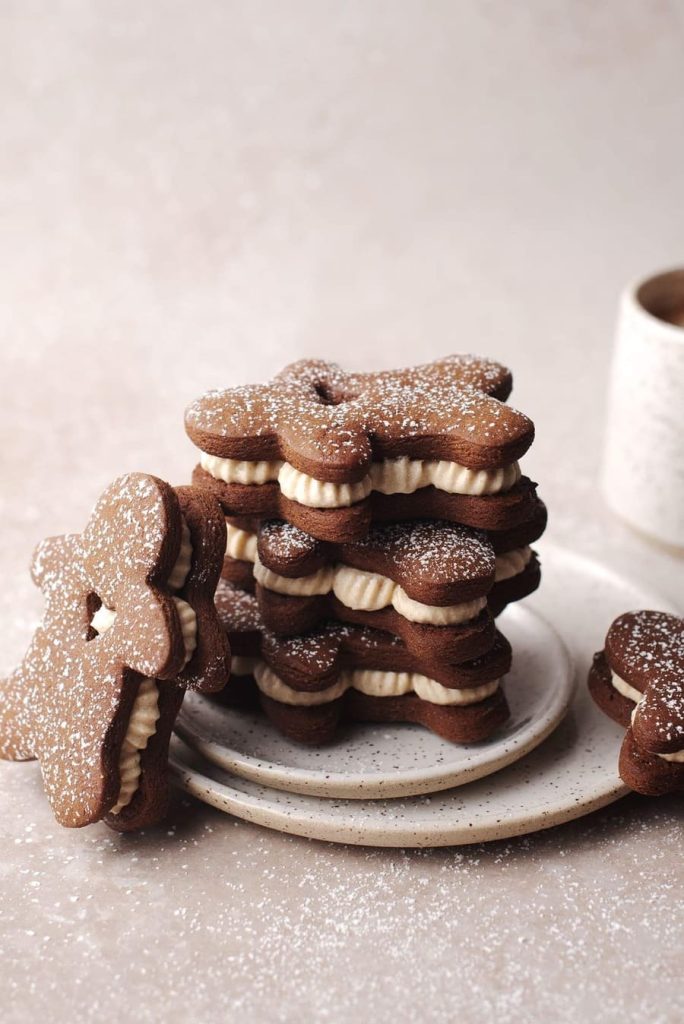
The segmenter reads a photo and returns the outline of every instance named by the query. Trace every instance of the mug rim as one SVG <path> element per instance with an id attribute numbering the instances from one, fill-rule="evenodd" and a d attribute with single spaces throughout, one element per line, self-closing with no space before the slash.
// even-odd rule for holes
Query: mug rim
<path id="1" fill-rule="evenodd" d="M 623 293 L 623 302 L 629 306 L 632 312 L 642 317 L 674 340 L 684 343 L 684 327 L 665 320 L 647 308 L 640 294 L 648 285 L 654 285 L 669 278 L 681 278 L 682 286 L 682 299 L 684 305 L 684 263 L 634 280 L 626 288 Z"/>

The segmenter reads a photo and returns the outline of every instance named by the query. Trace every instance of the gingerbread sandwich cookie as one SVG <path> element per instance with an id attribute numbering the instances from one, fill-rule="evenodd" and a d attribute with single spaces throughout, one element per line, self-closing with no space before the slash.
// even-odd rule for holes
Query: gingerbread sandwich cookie
<path id="1" fill-rule="evenodd" d="M 215 604 L 220 623 L 228 638 L 232 654 L 230 680 L 228 685 L 214 696 L 219 702 L 229 706 L 253 709 L 259 706 L 258 693 L 255 680 L 256 667 L 263 664 L 261 653 L 261 639 L 264 628 L 256 596 L 221 578 L 216 591 Z"/>
<path id="2" fill-rule="evenodd" d="M 366 535 L 374 515 L 385 520 L 439 518 L 489 530 L 507 529 L 526 519 L 536 499 L 535 486 L 521 475 L 518 460 L 533 442 L 534 426 L 526 416 L 504 404 L 513 384 L 509 370 L 497 363 L 473 356 L 453 356 L 411 369 L 373 373 L 347 373 L 331 362 L 304 360 L 287 367 L 271 383 L 210 391 L 186 411 L 186 430 L 201 453 L 192 481 L 217 494 L 228 516 L 283 518 L 320 540 L 351 541 Z"/>
<path id="3" fill-rule="evenodd" d="M 595 701 L 604 712 L 627 729 L 620 756 L 619 769 L 623 781 L 632 789 L 646 795 L 660 795 L 672 792 L 684 792 L 684 620 L 676 616 L 656 611 L 638 611 L 624 614 L 614 621 L 608 633 L 604 650 L 595 655 L 589 675 L 589 689 Z"/>
<path id="4" fill-rule="evenodd" d="M 497 557 L 485 534 L 468 528 L 441 522 L 423 522 L 372 527 L 366 539 L 348 545 L 317 541 L 291 525 L 276 521 L 263 524 L 258 535 L 258 549 L 254 567 L 259 604 L 266 628 L 281 635 L 299 635 L 330 619 L 368 626 L 398 635 L 416 657 L 454 662 L 472 659 L 486 652 L 493 642 L 494 626 L 488 602 L 499 586 L 496 579 L 506 580 L 506 594 L 512 594 L 511 582 L 517 578 L 520 598 L 539 583 L 539 564 L 529 547 L 515 549 Z"/>
<path id="5" fill-rule="evenodd" d="M 212 601 L 225 549 L 225 519 L 217 502 L 204 492 L 188 487 L 176 489 L 151 475 L 131 474 L 116 480 L 101 496 L 83 534 L 50 538 L 39 545 L 33 557 L 32 575 L 45 597 L 45 612 L 21 666 L 0 686 L 0 757 L 13 760 L 38 758 L 48 798 L 59 823 L 75 828 L 103 819 L 113 828 L 124 831 L 150 824 L 162 818 L 167 805 L 167 753 L 171 730 L 186 688 L 212 693 L 227 683 L 231 650 Z"/>
<path id="6" fill-rule="evenodd" d="M 263 630 L 257 646 L 255 635 L 260 628 L 256 599 L 222 582 L 217 593 L 217 608 L 233 647 L 247 651 L 247 659 L 235 662 L 229 684 L 218 697 L 222 702 L 249 706 L 257 699 L 277 728 L 287 737 L 307 745 L 331 742 L 342 720 L 418 722 L 451 742 L 473 742 L 488 738 L 508 718 L 508 707 L 499 682 L 510 668 L 511 648 L 499 632 L 485 656 L 457 665 L 421 660 L 412 655 L 399 638 L 369 628 L 333 623 L 300 637 L 284 638 Z"/>

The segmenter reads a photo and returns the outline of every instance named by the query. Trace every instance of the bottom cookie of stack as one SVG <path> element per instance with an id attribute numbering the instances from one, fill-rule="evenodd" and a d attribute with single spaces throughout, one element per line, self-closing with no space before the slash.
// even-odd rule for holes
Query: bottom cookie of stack
<path id="1" fill-rule="evenodd" d="M 420 724 L 450 742 L 468 743 L 486 740 L 509 718 L 509 709 L 500 682 L 510 667 L 511 649 L 502 634 L 496 632 L 490 649 L 478 658 L 458 664 L 431 663 L 415 657 L 398 638 L 371 628 L 332 623 L 302 636 L 283 638 L 263 630 L 256 599 L 222 580 L 216 595 L 218 615 L 231 641 L 233 656 L 232 679 L 219 699 L 234 706 L 260 706 L 281 733 L 298 742 L 315 745 L 332 741 L 342 721 L 409 722 Z"/>

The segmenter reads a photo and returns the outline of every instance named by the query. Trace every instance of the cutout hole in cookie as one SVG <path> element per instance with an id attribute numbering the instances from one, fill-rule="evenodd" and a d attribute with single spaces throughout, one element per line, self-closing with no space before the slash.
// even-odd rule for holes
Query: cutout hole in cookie
<path id="1" fill-rule="evenodd" d="M 334 393 L 326 382 L 319 381 L 314 384 L 314 389 L 319 399 L 320 404 L 330 406 L 338 406 L 344 404 L 345 399 L 339 395 Z"/>
<path id="2" fill-rule="evenodd" d="M 87 640 L 90 641 L 96 638 L 99 634 L 92 624 L 93 619 L 102 605 L 101 597 L 95 592 L 90 592 L 86 598 Z"/>
<path id="3" fill-rule="evenodd" d="M 95 592 L 91 592 L 86 599 L 88 618 L 88 632 L 87 639 L 91 640 L 105 633 L 114 623 L 116 616 L 116 612 L 105 605 L 99 595 Z"/>

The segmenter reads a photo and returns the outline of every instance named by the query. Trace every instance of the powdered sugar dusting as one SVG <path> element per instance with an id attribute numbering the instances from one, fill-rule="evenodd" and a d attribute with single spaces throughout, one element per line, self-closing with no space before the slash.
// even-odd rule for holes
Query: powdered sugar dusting
<path id="1" fill-rule="evenodd" d="M 284 521 L 270 520 L 263 523 L 259 528 L 259 537 L 263 538 L 264 550 L 271 550 L 277 553 L 277 557 L 286 561 L 293 560 L 319 551 L 323 553 L 327 548 L 326 544 L 317 540 L 297 527 Z"/>
<path id="2" fill-rule="evenodd" d="M 610 628 L 607 642 L 611 663 L 626 680 L 644 692 L 634 724 L 635 737 L 640 745 L 655 752 L 673 752 L 684 749 L 684 620 L 672 615 L 654 611 L 645 610 L 620 616 Z M 677 769 L 684 775 L 684 765 Z"/>
<path id="3" fill-rule="evenodd" d="M 368 465 L 373 454 L 380 457 L 408 454 L 430 458 L 439 457 L 440 444 L 454 446 L 450 457 L 467 465 L 498 467 L 512 461 L 500 453 L 505 445 L 518 444 L 523 451 L 533 439 L 533 426 L 527 418 L 491 395 L 508 396 L 511 375 L 501 365 L 473 356 L 454 356 L 417 368 L 371 374 L 348 374 L 334 364 L 307 360 L 290 365 L 270 383 L 211 391 L 193 403 L 186 412 L 186 426 L 192 438 L 205 450 L 220 457 L 269 459 L 286 456 L 296 465 L 299 457 L 317 461 L 319 479 L 325 479 L 325 461 L 346 467 L 351 474 Z M 250 441 L 257 441 L 258 454 L 245 452 Z"/>
<path id="4" fill-rule="evenodd" d="M 361 551 L 381 551 L 390 565 L 395 567 L 396 576 L 418 576 L 427 583 L 446 584 L 458 581 L 485 580 L 494 574 L 495 560 L 493 549 L 485 533 L 463 526 L 444 522 L 430 521 L 417 522 L 375 527 L 355 546 Z"/>
<path id="5" fill-rule="evenodd" d="M 233 634 L 259 631 L 263 627 L 256 598 L 251 594 L 240 589 L 224 579 L 220 579 L 217 588 L 215 596 L 215 603 L 220 622 L 226 633 Z"/>
<path id="6" fill-rule="evenodd" d="M 3 841 L 13 859 L 21 852 L 21 866 L 4 879 L 5 1022 L 12 1024 L 41 1019 L 99 1024 L 116 1013 L 146 1024 L 192 1018 L 210 1024 L 236 1019 L 258 1022 L 388 1020 L 401 1024 L 427 1019 L 438 1024 L 477 1024 L 485 1018 L 509 1024 L 568 1024 L 600 1014 L 604 1022 L 675 1024 L 684 1008 L 680 978 L 684 906 L 678 898 L 684 825 L 672 806 L 633 799 L 596 817 L 523 839 L 451 850 L 392 851 L 333 846 L 273 833 L 182 801 L 165 827 L 122 838 L 98 827 L 83 833 L 56 829 L 40 800 L 37 770 L 27 767 L 18 782 L 13 766 L 0 765 L 0 778 L 13 828 Z M 115 956 L 125 948 L 125 964 Z"/>
<path id="7" fill-rule="evenodd" d="M 299 529 L 284 522 L 272 521 L 263 524 L 259 531 L 261 560 L 269 569 L 287 575 L 296 575 L 297 562 L 304 556 L 316 556 L 319 565 L 340 562 L 361 568 L 368 567 L 368 557 L 377 559 L 379 571 L 396 582 L 426 584 L 448 586 L 458 582 L 483 581 L 483 593 L 494 581 L 495 557 L 492 546 L 484 532 L 451 523 L 432 521 L 421 521 L 372 527 L 365 538 L 351 544 L 336 544 L 316 541 Z"/>

